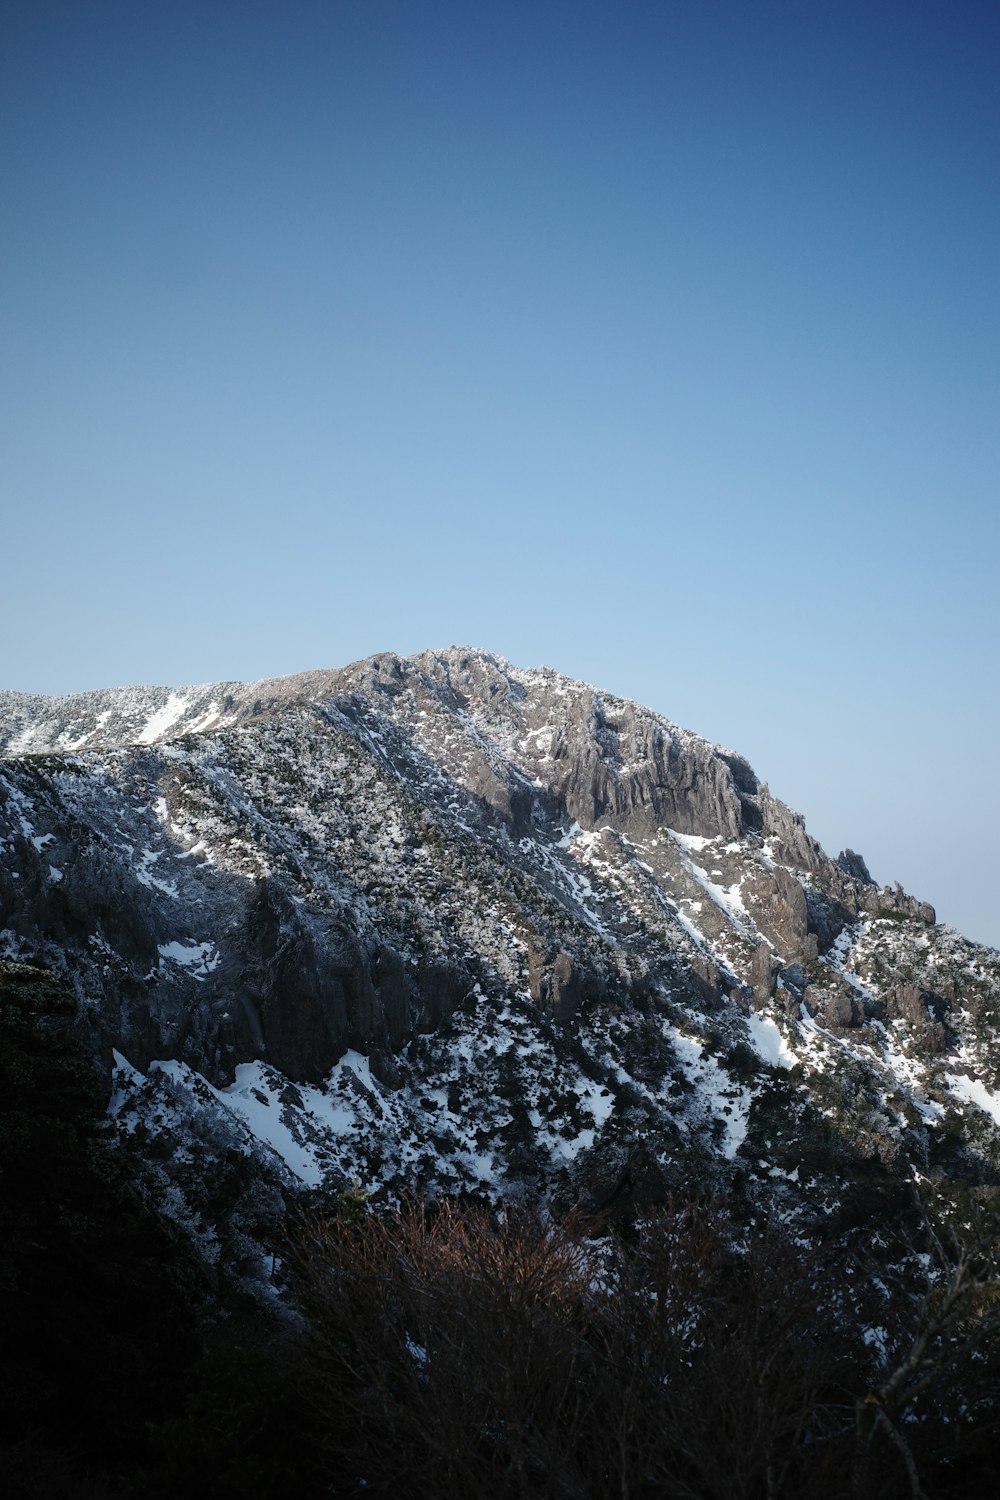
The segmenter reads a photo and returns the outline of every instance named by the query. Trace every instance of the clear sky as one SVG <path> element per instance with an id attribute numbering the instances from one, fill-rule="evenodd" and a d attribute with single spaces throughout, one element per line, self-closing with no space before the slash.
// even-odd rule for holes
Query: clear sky
<path id="1" fill-rule="evenodd" d="M 594 4 L 587 0 L 290 0 L 268 3 L 7 0 L 0 18 L 0 381 L 2 548 L 0 686 L 55 693 L 125 682 L 251 678 L 454 643 L 483 645 L 525 666 L 545 663 L 641 701 L 743 752 L 829 849 L 859 848 L 881 881 L 899 880 L 972 936 L 1000 945 L 998 715 L 1000 395 L 1000 7 L 992 0 L 699 0 Z"/>

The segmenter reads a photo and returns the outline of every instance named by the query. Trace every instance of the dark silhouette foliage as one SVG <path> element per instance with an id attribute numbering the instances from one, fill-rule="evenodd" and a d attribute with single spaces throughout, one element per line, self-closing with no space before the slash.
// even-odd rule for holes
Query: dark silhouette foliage
<path id="1" fill-rule="evenodd" d="M 992 1449 L 999 1403 L 996 1265 L 982 1251 L 947 1254 L 921 1297 L 910 1284 L 893 1292 L 871 1267 L 800 1249 L 777 1225 L 744 1227 L 717 1201 L 669 1204 L 626 1241 L 599 1227 L 471 1204 L 415 1205 L 357 1223 L 313 1221 L 297 1241 L 298 1294 L 308 1322 L 302 1348 L 303 1398 L 315 1428 L 317 1460 L 339 1494 L 358 1488 L 381 1496 L 560 1497 L 702 1500 L 979 1496 L 992 1493 Z"/>
<path id="2" fill-rule="evenodd" d="M 0 1442 L 9 1449 L 8 1472 L 30 1468 L 24 1444 L 52 1456 L 35 1466 L 59 1471 L 69 1453 L 82 1465 L 128 1466 L 144 1451 L 147 1422 L 181 1399 L 184 1372 L 194 1356 L 198 1268 L 166 1224 L 145 1205 L 132 1180 L 133 1163 L 108 1138 L 106 1083 L 88 1059 L 76 1032 L 78 1006 L 70 993 L 47 973 L 9 962 L 0 966 L 0 1183 L 4 1228 L 0 1246 Z"/>

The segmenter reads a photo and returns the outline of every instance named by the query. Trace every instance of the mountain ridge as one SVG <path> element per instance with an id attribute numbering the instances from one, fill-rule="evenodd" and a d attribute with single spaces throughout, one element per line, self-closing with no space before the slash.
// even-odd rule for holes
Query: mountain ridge
<path id="1" fill-rule="evenodd" d="M 158 1139 L 158 1168 L 190 1222 L 211 1239 L 188 1159 L 237 1143 L 283 1188 L 364 1180 L 378 1195 L 451 1190 L 655 1198 L 677 1172 L 738 1173 L 752 1191 L 809 1217 L 860 1192 L 866 1172 L 886 1188 L 935 1171 L 988 1188 L 998 1177 L 998 956 L 935 924 L 934 909 L 898 889 L 875 886 L 858 855 L 830 859 L 743 758 L 633 703 L 545 669 L 520 669 L 487 652 L 452 648 L 405 657 L 384 652 L 337 670 L 192 689 L 116 689 L 57 700 L 0 695 L 7 753 L 0 766 L 0 947 L 11 959 L 41 963 L 67 976 L 83 1003 L 88 1035 L 112 1082 L 118 1128 Z"/>
<path id="2" fill-rule="evenodd" d="M 521 679 L 558 679 L 561 683 L 593 694 L 598 691 L 593 684 L 566 676 L 545 664 L 532 668 L 519 668 L 503 656 L 478 647 L 453 645 L 439 650 L 428 650 L 405 656 L 392 651 L 378 652 L 338 668 L 319 668 L 247 681 L 228 679 L 181 685 L 138 683 L 52 694 L 0 689 L 0 756 L 84 748 L 75 733 L 91 714 L 92 727 L 83 729 L 87 743 L 149 743 L 169 735 L 232 726 L 242 714 L 254 715 L 249 705 L 277 709 L 280 705 L 335 693 L 341 684 L 381 663 L 410 664 L 423 668 L 470 659 L 487 662 L 502 672 L 517 674 Z M 738 752 L 656 715 L 675 731 L 700 741 L 723 754 L 738 756 Z M 123 710 L 129 707 L 149 708 L 149 717 L 139 731 Z M 100 723 L 107 709 L 119 711 L 117 720 L 109 726 Z M 171 716 L 152 724 L 173 698 L 176 705 Z M 639 703 L 605 692 L 602 697 L 639 708 Z M 218 717 L 209 720 L 202 705 L 218 704 Z M 189 728 L 189 717 L 207 720 L 194 731 Z M 28 741 L 23 747 L 16 743 L 24 735 Z"/>

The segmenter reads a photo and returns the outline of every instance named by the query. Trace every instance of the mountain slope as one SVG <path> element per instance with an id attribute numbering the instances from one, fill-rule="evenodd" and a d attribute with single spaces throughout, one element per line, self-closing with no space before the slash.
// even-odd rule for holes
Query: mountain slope
<path id="1" fill-rule="evenodd" d="M 67 972 L 85 1003 L 94 1048 L 115 1071 L 113 1108 L 122 1130 L 147 1132 L 180 1211 L 212 1241 L 202 1167 L 233 1148 L 251 1153 L 276 1183 L 338 1186 L 357 1178 L 379 1193 L 467 1188 L 604 1201 L 660 1195 L 679 1176 L 720 1174 L 804 1217 L 857 1215 L 872 1198 L 930 1174 L 989 1190 L 998 1169 L 1000 960 L 935 923 L 933 909 L 902 892 L 875 886 L 856 854 L 832 862 L 743 760 L 641 708 L 544 669 L 526 672 L 482 651 L 452 650 L 404 658 L 384 654 L 344 669 L 246 685 L 114 690 L 55 700 L 0 694 L 0 938 L 4 952 Z"/>

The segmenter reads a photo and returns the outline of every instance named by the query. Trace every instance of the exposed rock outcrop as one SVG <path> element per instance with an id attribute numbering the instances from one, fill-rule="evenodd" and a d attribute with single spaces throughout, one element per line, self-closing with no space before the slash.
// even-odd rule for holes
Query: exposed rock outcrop
<path id="1" fill-rule="evenodd" d="M 1000 980 L 980 951 L 935 926 L 933 909 L 902 891 L 878 886 L 852 850 L 830 861 L 796 813 L 774 798 L 746 761 L 640 707 L 543 669 L 524 672 L 487 653 L 455 650 L 405 658 L 386 653 L 343 669 L 268 683 L 183 689 L 122 689 L 56 701 L 0 694 L 0 730 L 15 752 L 0 764 L 0 951 L 59 968 L 80 995 L 95 1049 L 111 1072 L 113 1048 L 143 1075 L 141 1098 L 191 1091 L 191 1110 L 226 1110 L 256 1121 L 310 1179 L 349 1180 L 356 1170 L 394 1185 L 535 1181 L 574 1199 L 578 1159 L 593 1150 L 607 1191 L 636 1196 L 640 1183 L 671 1181 L 685 1152 L 756 1171 L 778 1132 L 790 1151 L 825 1070 L 871 1056 L 871 1094 L 905 1090 L 918 1073 L 940 1112 L 950 1108 L 948 1050 L 962 1046 L 962 1078 L 1000 1027 Z M 884 1126 L 884 1150 L 906 1156 L 895 1126 Z M 925 1131 L 913 1145 L 914 1161 L 934 1153 Z M 493 1110 L 489 1131 L 474 1124 L 474 1110 Z"/>

